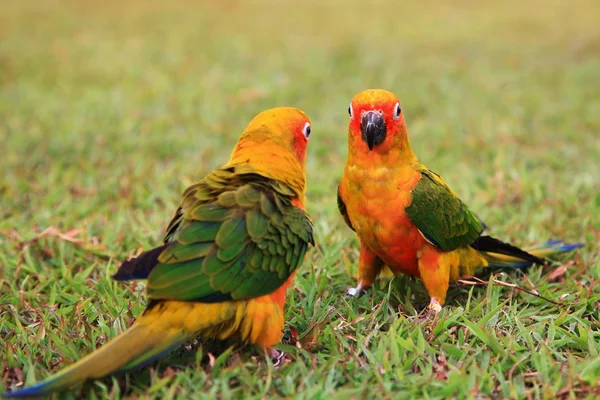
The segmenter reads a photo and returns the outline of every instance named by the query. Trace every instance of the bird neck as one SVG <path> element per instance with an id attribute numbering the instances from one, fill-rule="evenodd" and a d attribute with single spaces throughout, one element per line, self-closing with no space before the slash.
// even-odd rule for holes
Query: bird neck
<path id="1" fill-rule="evenodd" d="M 377 146 L 370 152 L 365 142 L 357 135 L 349 134 L 348 164 L 363 168 L 378 168 L 383 167 L 390 169 L 407 165 L 413 165 L 419 162 L 410 145 L 407 137 L 395 137 Z"/>
<path id="2" fill-rule="evenodd" d="M 261 143 L 258 147 L 256 144 L 239 141 L 236 146 L 227 165 L 242 164 L 248 165 L 261 175 L 284 183 L 294 191 L 299 201 L 304 205 L 305 195 L 305 164 L 300 162 L 294 153 L 275 143 Z"/>

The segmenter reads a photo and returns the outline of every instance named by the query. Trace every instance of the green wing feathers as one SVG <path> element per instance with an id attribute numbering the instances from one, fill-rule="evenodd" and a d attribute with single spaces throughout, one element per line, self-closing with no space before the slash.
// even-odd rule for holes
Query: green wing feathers
<path id="1" fill-rule="evenodd" d="M 149 273 L 147 285 L 148 297 L 153 299 L 192 300 L 208 302 L 247 299 L 269 294 L 281 286 L 299 266 L 303 260 L 309 243 L 314 245 L 311 222 L 305 212 L 292 205 L 293 191 L 281 182 L 274 181 L 254 173 L 245 166 L 217 170 L 202 181 L 186 190 L 183 201 L 168 229 L 165 239 L 166 245 L 158 257 L 158 263 Z"/>
<path id="2" fill-rule="evenodd" d="M 346 206 L 344 202 L 341 197 L 340 190 L 340 186 L 338 183 L 337 194 L 337 201 L 338 209 L 344 220 L 347 226 L 351 228 L 353 231 L 355 230 L 352 225 L 348 215 Z"/>
<path id="3" fill-rule="evenodd" d="M 423 167 L 418 169 L 423 175 L 412 191 L 412 203 L 406 209 L 406 214 L 417 227 L 426 240 L 444 251 L 451 251 L 473 243 L 481 234 L 484 228 L 478 217 L 468 209 L 465 205 L 437 174 Z"/>

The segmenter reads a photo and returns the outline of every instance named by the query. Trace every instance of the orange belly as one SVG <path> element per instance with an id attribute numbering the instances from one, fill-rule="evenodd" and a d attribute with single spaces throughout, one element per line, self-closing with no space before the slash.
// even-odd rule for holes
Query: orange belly
<path id="1" fill-rule="evenodd" d="M 362 243 L 382 259 L 395 274 L 402 273 L 419 277 L 417 254 L 420 249 L 427 243 L 405 212 L 405 208 L 411 203 L 411 195 L 410 191 L 416 184 L 420 178 L 420 173 L 407 166 L 394 171 L 385 171 L 387 175 L 379 174 L 377 170 L 368 171 L 361 169 L 346 168 L 341 190 L 342 199 L 346 205 L 349 218 Z"/>
<path id="2" fill-rule="evenodd" d="M 419 231 L 404 213 L 404 209 L 389 209 L 382 214 L 376 213 L 360 214 L 354 218 L 350 216 L 359 236 L 364 244 L 380 258 L 395 274 L 402 273 L 419 277 L 417 253 L 426 243 Z"/>

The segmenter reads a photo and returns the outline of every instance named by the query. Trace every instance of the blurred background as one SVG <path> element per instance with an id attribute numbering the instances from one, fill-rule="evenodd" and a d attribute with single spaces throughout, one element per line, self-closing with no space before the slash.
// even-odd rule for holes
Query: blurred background
<path id="1" fill-rule="evenodd" d="M 174 207 L 182 188 L 226 160 L 239 134 L 254 115 L 267 108 L 288 104 L 305 110 L 313 120 L 313 135 L 309 152 L 309 192 L 313 211 L 335 214 L 333 196 L 346 154 L 347 103 L 357 91 L 376 87 L 391 90 L 400 97 L 415 152 L 431 168 L 441 174 L 485 216 L 502 209 L 485 209 L 484 204 L 509 202 L 536 194 L 535 190 L 561 198 L 560 192 L 569 191 L 569 203 L 582 200 L 598 182 L 600 111 L 600 11 L 594 1 L 568 1 L 444 2 L 336 1 L 223 1 L 105 1 L 9 1 L 3 3 L 0 52 L 2 176 L 3 205 L 4 229 L 19 222 L 58 223 L 67 213 L 76 220 L 91 213 L 86 207 L 74 208 L 63 196 L 132 201 L 134 207 L 157 195 Z M 103 201 L 96 204 L 96 214 L 116 205 Z M 530 174 L 532 188 L 522 189 L 522 174 Z M 47 196 L 62 200 L 50 209 Z M 327 165 L 327 173 L 317 173 L 317 167 Z"/>
<path id="2" fill-rule="evenodd" d="M 298 280 L 296 298 L 289 311 L 299 330 L 306 330 L 316 299 L 336 299 L 352 284 L 357 252 L 356 240 L 338 214 L 335 201 L 336 186 L 345 161 L 349 101 L 359 90 L 384 87 L 399 96 L 413 148 L 423 163 L 440 174 L 501 239 L 525 245 L 556 237 L 593 244 L 594 251 L 582 251 L 579 276 L 566 291 L 586 290 L 600 273 L 598 265 L 592 266 L 600 231 L 600 7 L 595 0 L 421 1 L 329 1 L 325 0 L 201 1 L 4 1 L 0 15 L 0 264 L 0 304 L 12 306 L 4 309 L 5 321 L 54 321 L 64 328 L 75 326 L 73 307 L 81 307 L 90 323 L 122 313 L 117 301 L 129 302 L 129 316 L 138 315 L 143 306 L 138 287 L 111 283 L 109 277 L 119 260 L 159 242 L 185 188 L 227 161 L 237 138 L 251 118 L 264 109 L 285 105 L 302 108 L 313 120 L 308 159 L 308 210 L 314 219 L 318 245 Z M 5 384 L 20 382 L 25 353 L 15 357 L 6 355 Z M 55 339 L 37 350 L 46 367 L 61 349 Z M 26 336 L 7 335 L 18 327 L 8 322 L 3 333 L 21 350 Z M 556 380 L 548 375 L 539 374 L 539 385 Z M 101 331 L 111 336 L 120 330 L 114 325 Z M 32 324 L 26 333 L 44 339 Z M 43 302 L 60 307 L 51 315 Z M 69 360 L 79 357 L 73 349 Z"/>

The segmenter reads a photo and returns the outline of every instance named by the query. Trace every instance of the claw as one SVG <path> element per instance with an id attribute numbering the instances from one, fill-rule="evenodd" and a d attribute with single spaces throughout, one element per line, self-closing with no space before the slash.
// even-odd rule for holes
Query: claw
<path id="1" fill-rule="evenodd" d="M 436 298 L 431 298 L 430 303 L 428 307 L 433 313 L 437 314 L 442 311 L 442 307 Z"/>
<path id="2" fill-rule="evenodd" d="M 361 296 L 363 286 L 362 283 L 360 283 L 354 288 L 352 288 L 348 289 L 348 291 L 345 297 L 347 299 L 352 297 L 356 297 L 357 298 Z"/>
<path id="3" fill-rule="evenodd" d="M 270 350 L 266 350 L 267 356 L 270 357 L 273 364 L 273 367 L 277 369 L 277 368 L 281 366 L 286 355 L 283 351 L 279 351 L 275 349 L 268 349 Z"/>
<path id="4" fill-rule="evenodd" d="M 424 309 L 419 317 L 419 322 L 421 323 L 428 322 L 429 327 L 435 326 L 437 321 L 439 312 L 442 310 L 442 307 L 438 300 L 434 298 L 431 298 L 429 305 Z"/>

